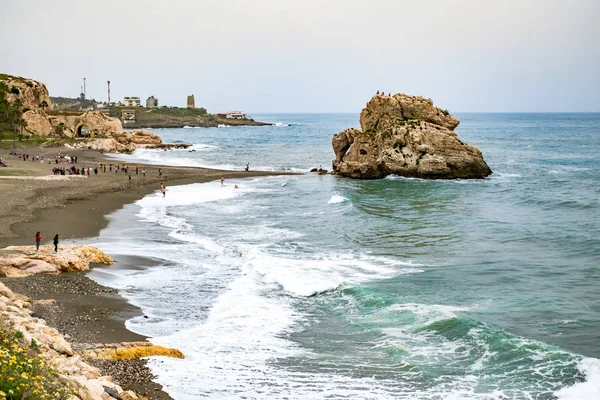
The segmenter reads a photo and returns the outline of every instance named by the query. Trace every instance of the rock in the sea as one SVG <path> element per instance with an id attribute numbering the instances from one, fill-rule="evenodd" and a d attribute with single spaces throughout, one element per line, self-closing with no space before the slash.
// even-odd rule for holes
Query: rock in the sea
<path id="1" fill-rule="evenodd" d="M 484 178 L 492 173 L 479 150 L 460 141 L 454 130 L 460 121 L 445 110 L 435 107 L 430 99 L 402 94 L 397 94 L 393 96 L 377 95 L 370 100 L 362 111 L 360 118 L 361 129 L 348 129 L 335 135 L 331 141 L 337 158 L 332 162 L 334 174 L 361 179 L 378 179 L 392 174 L 402 176 L 434 179 L 473 178 Z"/>

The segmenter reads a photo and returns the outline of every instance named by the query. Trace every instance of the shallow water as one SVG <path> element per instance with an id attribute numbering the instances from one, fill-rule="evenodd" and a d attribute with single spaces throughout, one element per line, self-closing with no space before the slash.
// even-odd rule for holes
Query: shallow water
<path id="1" fill-rule="evenodd" d="M 430 181 L 392 177 L 376 181 L 357 181 L 329 176 L 303 175 L 243 179 L 169 188 L 166 199 L 156 193 L 111 215 L 111 224 L 99 236 L 100 247 L 116 256 L 141 255 L 155 260 L 147 269 L 100 269 L 91 274 L 99 281 L 116 287 L 151 318 L 128 321 L 131 330 L 154 337 L 153 342 L 182 349 L 186 360 L 151 360 L 151 366 L 166 389 L 176 399 L 208 398 L 497 399 L 600 399 L 600 300 L 596 294 L 600 275 L 600 166 L 600 114 L 465 114 L 457 131 L 462 140 L 480 149 L 494 173 L 489 179 L 473 181 Z M 249 161 L 252 169 L 306 171 L 320 165 L 328 169 L 332 158 L 331 135 L 358 123 L 358 115 L 256 115 L 257 119 L 281 123 L 276 127 L 157 129 L 165 141 L 195 143 L 191 150 L 158 151 L 144 150 L 121 159 L 240 169 Z"/>

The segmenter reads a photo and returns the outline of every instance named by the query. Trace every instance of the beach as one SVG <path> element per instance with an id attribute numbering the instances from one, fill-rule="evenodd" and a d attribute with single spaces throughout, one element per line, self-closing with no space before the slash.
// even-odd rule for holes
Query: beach
<path id="1" fill-rule="evenodd" d="M 159 189 L 162 181 L 167 188 L 171 186 L 219 180 L 222 175 L 226 179 L 267 175 L 262 172 L 234 172 L 211 169 L 129 164 L 128 173 L 121 172 L 115 173 L 116 166 L 124 163 L 94 150 L 74 150 L 57 147 L 47 148 L 28 147 L 15 149 L 16 153 L 29 154 L 29 160 L 24 161 L 17 155 L 9 155 L 7 150 L 0 151 L 0 156 L 9 167 L 0 169 L 0 190 L 3 194 L 0 204 L 0 248 L 15 245 L 35 245 L 35 233 L 40 230 L 43 244 L 50 245 L 55 234 L 59 234 L 61 241 L 96 237 L 108 222 L 105 216 Z M 74 272 L 55 275 L 34 275 L 23 278 L 4 278 L 0 281 L 15 292 L 30 297 L 33 302 L 33 316 L 44 319 L 48 325 L 59 330 L 77 351 L 80 344 L 130 342 L 143 341 L 147 337 L 128 331 L 123 323 L 130 318 L 141 315 L 141 311 L 119 296 L 117 290 L 100 285 L 87 277 L 88 272 Z M 127 390 L 132 390 L 151 399 L 170 399 L 153 378 L 144 358 L 125 361 L 101 360 L 87 360 Z M 52 168 L 61 167 L 93 168 L 106 163 L 106 173 L 103 168 L 96 174 L 92 170 L 90 175 L 52 175 Z M 63 156 L 70 155 L 78 158 L 77 164 L 56 164 L 53 159 L 59 152 Z M 44 158 L 44 163 L 31 161 L 36 153 Z M 130 259 L 125 267 L 135 266 L 135 260 Z M 142 176 L 142 169 L 146 169 L 146 176 Z M 139 174 L 134 173 L 137 165 Z"/>

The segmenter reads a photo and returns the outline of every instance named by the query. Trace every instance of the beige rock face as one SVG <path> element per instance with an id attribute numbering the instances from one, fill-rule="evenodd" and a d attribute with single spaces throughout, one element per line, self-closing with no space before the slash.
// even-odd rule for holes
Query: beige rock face
<path id="1" fill-rule="evenodd" d="M 119 119 L 110 117 L 103 113 L 98 111 L 86 111 L 79 115 L 51 115 L 48 117 L 50 123 L 53 128 L 58 128 L 61 123 L 63 124 L 62 129 L 66 137 L 76 137 L 80 128 L 83 126 L 87 126 L 90 131 L 96 130 L 99 131 L 102 137 L 111 137 L 122 133 L 123 131 L 121 122 Z"/>
<path id="2" fill-rule="evenodd" d="M 459 125 L 459 120 L 433 105 L 432 100 L 403 94 L 397 94 L 393 96 L 380 95 L 374 96 L 367 104 L 360 117 L 361 129 L 349 129 L 335 135 L 332 140 L 332 145 L 337 158 L 333 162 L 333 173 L 343 176 L 361 179 L 379 179 L 391 174 L 409 177 L 453 179 L 451 178 L 484 178 L 492 173 L 479 150 L 459 140 L 454 130 Z"/>
<path id="3" fill-rule="evenodd" d="M 73 148 L 84 148 L 96 150 L 100 150 L 106 152 L 131 152 L 139 148 L 153 148 L 163 146 L 162 140 L 159 136 L 155 135 L 150 132 L 142 130 L 133 130 L 135 131 L 121 133 L 110 138 L 95 139 L 84 142 L 75 143 L 67 146 Z"/>
<path id="4" fill-rule="evenodd" d="M 39 110 L 29 110 L 23 114 L 22 118 L 26 121 L 27 125 L 25 129 L 27 133 L 28 132 L 38 136 L 46 136 L 50 135 L 54 133 L 54 129 L 50 123 L 47 115 L 43 111 Z"/>
<path id="5" fill-rule="evenodd" d="M 58 253 L 54 253 L 53 246 L 40 246 L 40 250 L 36 251 L 34 246 L 14 246 L 8 247 L 0 251 L 0 277 L 4 276 L 17 277 L 35 274 L 57 274 L 61 272 L 68 272 L 88 270 L 90 263 L 96 263 L 111 264 L 113 261 L 111 257 L 97 248 L 92 246 L 60 245 Z"/>
<path id="6" fill-rule="evenodd" d="M 0 79 L 10 88 L 14 87 L 19 90 L 19 94 L 9 93 L 6 99 L 10 102 L 14 102 L 16 99 L 20 99 L 24 107 L 34 110 L 42 108 L 42 103 L 45 101 L 47 105 L 46 109 L 52 109 L 53 106 L 49 94 L 47 87 L 42 83 L 31 79 L 7 75 L 0 75 Z M 6 76 L 6 80 L 2 78 Z"/>

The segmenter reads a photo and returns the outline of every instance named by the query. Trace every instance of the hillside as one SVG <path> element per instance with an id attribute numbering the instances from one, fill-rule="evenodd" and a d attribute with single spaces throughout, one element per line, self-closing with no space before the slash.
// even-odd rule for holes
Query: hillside
<path id="1" fill-rule="evenodd" d="M 220 118 L 213 114 L 208 114 L 204 108 L 171 108 L 165 107 L 161 108 L 129 107 L 112 107 L 108 109 L 110 117 L 122 119 L 122 114 L 124 110 L 135 110 L 135 123 L 130 122 L 124 123 L 124 127 L 129 128 L 180 128 L 185 126 L 200 127 L 216 127 L 221 124 L 233 126 L 263 126 L 271 124 L 254 121 L 251 119 L 246 119 L 240 120 Z"/>

